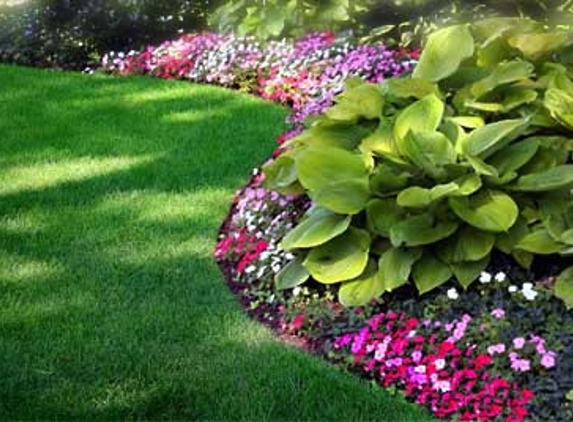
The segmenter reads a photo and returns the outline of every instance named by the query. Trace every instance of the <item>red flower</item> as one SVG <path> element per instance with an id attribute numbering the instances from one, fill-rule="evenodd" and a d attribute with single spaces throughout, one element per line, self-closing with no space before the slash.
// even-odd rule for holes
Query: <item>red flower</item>
<path id="1" fill-rule="evenodd" d="M 301 328 L 305 320 L 305 315 L 303 312 L 295 317 L 291 325 L 294 330 L 297 330 Z"/>
<path id="2" fill-rule="evenodd" d="M 475 368 L 478 370 L 482 369 L 484 366 L 489 365 L 492 361 L 492 359 L 489 355 L 481 354 L 476 357 L 476 358 L 474 362 L 475 364 Z"/>

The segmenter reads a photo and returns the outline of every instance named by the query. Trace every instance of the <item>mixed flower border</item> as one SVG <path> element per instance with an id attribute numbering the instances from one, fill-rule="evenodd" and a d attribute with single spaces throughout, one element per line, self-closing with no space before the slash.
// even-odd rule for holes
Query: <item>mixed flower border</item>
<path id="1" fill-rule="evenodd" d="M 277 290 L 274 279 L 295 256 L 281 249 L 280 241 L 312 204 L 306 196 L 283 195 L 263 188 L 264 174 L 256 168 L 248 185 L 236 194 L 229 214 L 222 226 L 214 255 L 233 290 L 249 314 L 272 328 L 282 338 L 404 395 L 414 402 L 427 407 L 436 417 L 463 420 L 573 420 L 573 358 L 573 316 L 548 292 L 554 271 L 549 262 L 537 272 L 525 273 L 498 255 L 476 285 L 464 292 L 447 285 L 416 300 L 399 291 L 361 308 L 345 309 L 336 300 L 335 290 L 329 286 L 309 283 L 291 290 Z M 279 156 L 284 142 L 300 133 L 305 121 L 329 107 L 348 79 L 355 76 L 373 83 L 411 70 L 418 54 L 388 49 L 385 45 L 358 45 L 336 39 L 332 33 L 312 34 L 296 42 L 283 41 L 260 44 L 255 39 L 208 33 L 186 35 L 140 52 L 110 53 L 103 58 L 102 67 L 108 72 L 123 74 L 145 74 L 163 78 L 215 84 L 251 93 L 289 106 L 292 111 L 287 120 L 292 128 L 279 137 L 270 161 Z"/>

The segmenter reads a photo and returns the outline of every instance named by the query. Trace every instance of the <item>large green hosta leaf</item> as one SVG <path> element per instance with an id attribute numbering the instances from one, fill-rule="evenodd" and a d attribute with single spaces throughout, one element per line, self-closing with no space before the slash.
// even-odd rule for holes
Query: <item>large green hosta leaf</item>
<path id="1" fill-rule="evenodd" d="M 493 166 L 488 164 L 483 160 L 478 157 L 476 157 L 469 155 L 467 155 L 464 157 L 478 175 L 489 176 L 495 178 L 499 176 L 497 169 Z"/>
<path id="2" fill-rule="evenodd" d="M 488 160 L 492 166 L 496 168 L 499 174 L 503 175 L 518 170 L 534 157 L 539 147 L 539 141 L 535 138 L 529 138 L 509 146 L 498 152 Z"/>
<path id="3" fill-rule="evenodd" d="M 494 245 L 496 237 L 493 233 L 480 230 L 470 226 L 464 226 L 453 236 L 440 244 L 437 249 L 438 256 L 444 261 L 448 263 L 458 263 L 466 261 L 478 261 L 489 255 Z"/>
<path id="4" fill-rule="evenodd" d="M 459 25 L 439 30 L 430 36 L 420 58 L 420 60 L 414 71 L 413 76 L 415 78 L 425 79 L 432 82 L 437 82 L 451 75 L 457 71 L 463 60 L 472 56 L 474 52 L 474 42 L 468 25 Z"/>
<path id="5" fill-rule="evenodd" d="M 452 275 L 452 272 L 448 265 L 437 258 L 431 253 L 425 252 L 422 258 L 416 262 L 413 268 L 412 277 L 421 295 L 441 285 L 450 279 Z"/>
<path id="6" fill-rule="evenodd" d="M 551 114 L 551 116 L 568 128 L 573 130 L 573 94 L 559 89 L 551 88 L 545 92 L 544 105 Z"/>
<path id="7" fill-rule="evenodd" d="M 329 284 L 353 279 L 360 276 L 363 272 L 367 264 L 371 239 L 367 231 L 351 227 L 345 233 L 324 244 L 314 248 L 310 251 L 303 264 L 314 279 L 322 283 Z"/>
<path id="8" fill-rule="evenodd" d="M 502 85 L 522 80 L 531 76 L 534 71 L 534 66 L 528 62 L 519 60 L 503 63 L 502 63 L 495 67 L 490 75 L 473 84 L 471 90 L 476 99 L 477 99 L 490 92 Z"/>
<path id="9" fill-rule="evenodd" d="M 327 110 L 326 114 L 331 120 L 340 121 L 351 123 L 356 123 L 360 118 L 373 119 L 380 117 L 384 101 L 382 94 L 378 85 L 365 83 L 358 86 L 348 89 L 335 99 L 336 105 Z"/>
<path id="10" fill-rule="evenodd" d="M 513 119 L 500 121 L 480 127 L 471 132 L 462 142 L 462 149 L 465 154 L 472 156 L 486 158 L 511 142 L 519 133 L 525 129 L 528 123 L 528 119 Z"/>
<path id="11" fill-rule="evenodd" d="M 356 214 L 363 210 L 371 196 L 368 183 L 364 180 L 360 179 L 353 179 L 332 183 L 319 190 L 309 193 L 309 195 L 315 203 L 330 209 L 336 213 L 347 214 Z"/>
<path id="12" fill-rule="evenodd" d="M 390 236 L 391 242 L 394 247 L 399 247 L 403 246 L 412 247 L 431 244 L 450 236 L 458 229 L 458 222 L 435 222 L 433 217 L 427 213 L 422 215 L 414 216 L 403 219 L 391 227 L 390 232 Z"/>
<path id="13" fill-rule="evenodd" d="M 412 98 L 421 99 L 429 95 L 434 94 L 439 97 L 441 94 L 439 88 L 436 84 L 423 79 L 413 78 L 393 78 L 385 81 L 383 85 L 386 94 L 392 97 L 403 98 Z"/>
<path id="14" fill-rule="evenodd" d="M 573 163 L 552 168 L 539 173 L 530 174 L 520 177 L 515 184 L 511 187 L 513 190 L 527 192 L 541 192 L 559 189 L 567 187 L 573 184 Z"/>
<path id="15" fill-rule="evenodd" d="M 415 186 L 404 189 L 398 195 L 396 199 L 397 203 L 400 207 L 419 208 L 423 208 L 445 197 L 452 196 L 465 196 L 470 195 L 478 190 L 482 185 L 480 177 L 475 174 L 470 174 L 459 178 L 452 182 L 445 184 L 437 185 L 430 189 Z"/>
<path id="16" fill-rule="evenodd" d="M 406 163 L 401 157 L 394 139 L 393 130 L 393 120 L 386 118 L 381 118 L 379 125 L 374 132 L 362 140 L 359 147 L 360 151 L 367 153 L 371 153 L 388 159 L 393 162 L 404 164 Z"/>
<path id="17" fill-rule="evenodd" d="M 402 149 L 400 143 L 410 131 L 415 130 L 419 132 L 434 132 L 439 126 L 443 116 L 444 110 L 444 104 L 437 96 L 432 94 L 427 96 L 422 99 L 415 102 L 403 110 L 399 115 L 394 126 L 394 137 L 401 152 Z"/>
<path id="18" fill-rule="evenodd" d="M 493 40 L 506 35 L 513 35 L 523 33 L 530 33 L 534 31 L 538 31 L 543 29 L 543 24 L 527 18 L 511 17 L 495 17 L 480 20 L 472 24 L 473 31 L 477 38 L 484 41 Z"/>
<path id="19" fill-rule="evenodd" d="M 553 31 L 555 32 L 541 33 L 524 33 L 515 35 L 509 38 L 508 42 L 513 47 L 520 50 L 526 58 L 535 60 L 548 55 L 565 45 L 570 44 L 572 38 L 570 31 Z"/>
<path id="20" fill-rule="evenodd" d="M 435 178 L 442 176 L 446 171 L 440 167 L 450 164 L 454 164 L 456 160 L 456 153 L 453 145 L 445 135 L 439 132 L 419 132 L 415 130 L 409 132 L 407 136 L 398 143 L 400 149 L 403 155 L 428 174 Z"/>
<path id="21" fill-rule="evenodd" d="M 283 267 L 276 275 L 275 280 L 276 288 L 280 290 L 291 289 L 307 281 L 310 275 L 307 269 L 302 265 L 303 261 L 303 257 L 300 255 Z"/>
<path id="22" fill-rule="evenodd" d="M 284 194 L 293 193 L 297 192 L 300 188 L 300 186 L 297 182 L 297 176 L 294 158 L 287 153 L 280 156 L 270 164 L 264 167 L 263 170 L 265 175 L 264 184 L 268 189 L 275 190 Z"/>
<path id="23" fill-rule="evenodd" d="M 564 250 L 567 247 L 563 243 L 557 242 L 553 238 L 545 228 L 540 227 L 524 237 L 516 244 L 515 248 L 523 250 L 531 253 L 543 255 L 558 253 Z"/>
<path id="24" fill-rule="evenodd" d="M 307 248 L 322 244 L 343 233 L 348 227 L 352 217 L 334 213 L 326 208 L 318 207 L 310 211 L 307 217 L 285 236 L 281 244 L 284 249 Z"/>
<path id="25" fill-rule="evenodd" d="M 548 232 L 554 240 L 568 244 L 568 245 L 573 244 L 573 204 L 570 199 L 565 201 L 546 201 L 540 202 L 540 207 L 543 223 Z M 547 207 L 542 205 L 546 204 L 550 205 Z M 568 198 L 572 197 L 569 193 Z M 552 207 L 554 203 L 556 207 Z"/>
<path id="26" fill-rule="evenodd" d="M 422 253 L 420 250 L 414 249 L 407 250 L 396 248 L 391 248 L 383 254 L 379 261 L 379 276 L 382 281 L 383 279 L 383 285 L 386 291 L 391 291 L 407 283 L 413 264 L 421 257 Z"/>
<path id="27" fill-rule="evenodd" d="M 390 237 L 390 229 L 401 220 L 405 212 L 406 211 L 397 205 L 394 199 L 374 199 L 368 203 L 366 210 L 367 218 L 367 225 L 369 230 L 374 233 L 386 237 Z"/>
<path id="28" fill-rule="evenodd" d="M 489 263 L 490 259 L 489 255 L 484 258 L 478 261 L 458 262 L 460 263 L 451 264 L 450 267 L 454 275 L 460 284 L 466 289 L 476 280 L 482 271 L 484 271 Z"/>
<path id="29" fill-rule="evenodd" d="M 573 267 L 569 267 L 561 273 L 556 282 L 555 287 L 555 294 L 558 298 L 562 299 L 568 309 L 573 308 Z"/>
<path id="30" fill-rule="evenodd" d="M 402 189 L 407 186 L 412 175 L 406 171 L 386 165 L 382 165 L 377 168 L 375 173 L 370 180 L 370 187 L 372 192 L 377 195 L 384 196 Z"/>
<path id="31" fill-rule="evenodd" d="M 322 120 L 299 135 L 286 142 L 284 146 L 297 145 L 302 145 L 319 148 L 326 147 L 335 147 L 350 150 L 354 150 L 359 144 L 362 139 L 373 131 L 369 128 L 361 125 L 350 124 L 329 120 Z"/>
<path id="32" fill-rule="evenodd" d="M 343 305 L 348 307 L 355 306 L 362 306 L 368 304 L 371 300 L 381 296 L 385 289 L 383 281 L 380 279 L 375 262 L 371 258 L 365 270 L 361 275 L 354 279 L 349 281 L 343 282 L 338 293 L 339 300 Z"/>
<path id="33" fill-rule="evenodd" d="M 496 239 L 496 247 L 501 251 L 507 254 L 511 254 L 514 250 L 518 242 L 529 233 L 528 225 L 525 217 L 521 216 L 516 220 L 516 223 L 505 233 L 500 233 Z"/>
<path id="34" fill-rule="evenodd" d="M 365 207 L 370 195 L 369 186 L 368 169 L 361 156 L 342 149 L 331 147 L 323 147 L 321 148 L 310 148 L 300 151 L 296 158 L 296 168 L 299 181 L 308 191 L 313 200 L 318 204 L 340 214 L 354 214 L 359 212 Z"/>
<path id="35" fill-rule="evenodd" d="M 453 182 L 442 185 L 437 185 L 430 189 L 423 188 L 415 186 L 404 189 L 397 197 L 397 202 L 399 206 L 403 207 L 418 208 L 422 208 L 426 207 L 432 203 L 459 191 L 459 185 Z"/>
<path id="36" fill-rule="evenodd" d="M 471 197 L 452 197 L 448 198 L 450 206 L 455 213 L 463 220 L 467 223 L 479 229 L 492 232 L 505 232 L 514 224 L 519 214 L 519 210 L 516 204 L 510 196 L 500 191 L 487 190 L 479 193 Z"/>

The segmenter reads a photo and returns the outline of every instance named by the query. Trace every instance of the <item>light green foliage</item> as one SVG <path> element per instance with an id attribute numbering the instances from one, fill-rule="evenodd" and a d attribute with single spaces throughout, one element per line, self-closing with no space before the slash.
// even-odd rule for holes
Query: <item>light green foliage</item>
<path id="1" fill-rule="evenodd" d="M 304 0 L 232 0 L 225 2 L 210 15 L 210 24 L 223 32 L 234 31 L 242 35 L 252 34 L 262 39 L 283 36 L 299 36 L 311 30 L 335 30 L 347 28 L 351 25 L 360 26 L 357 18 L 367 10 L 367 6 L 373 3 L 373 0 L 325 0 L 320 2 Z"/>
<path id="2" fill-rule="evenodd" d="M 344 290 L 344 304 L 367 303 L 378 290 L 391 291 L 411 281 L 422 294 L 454 277 L 466 289 L 486 266 L 494 249 L 510 254 L 523 266 L 528 266 L 535 255 L 560 253 L 571 254 L 573 241 L 573 167 L 571 163 L 573 115 L 573 85 L 566 67 L 550 60 L 573 48 L 573 38 L 569 32 L 550 32 L 530 20 L 492 19 L 472 25 L 457 26 L 440 30 L 431 36 L 413 76 L 388 81 L 379 86 L 353 84 L 313 127 L 290 142 L 289 158 L 294 162 L 296 177 L 312 200 L 333 213 L 324 219 L 312 215 L 288 235 L 285 247 L 309 254 L 303 264 L 318 281 L 330 284 L 355 278 Z M 353 127 L 362 127 L 362 138 L 322 145 L 320 135 L 314 142 L 312 134 L 337 127 L 346 134 Z M 297 244 L 291 240 L 314 232 L 312 246 Z M 560 292 L 567 292 L 569 280 L 564 278 L 560 283 Z M 371 275 L 373 265 L 377 265 L 377 278 Z M 274 175 L 276 164 L 271 164 L 269 173 Z M 378 247 L 368 248 L 371 240 Z M 284 162 L 290 173 L 292 164 Z"/>

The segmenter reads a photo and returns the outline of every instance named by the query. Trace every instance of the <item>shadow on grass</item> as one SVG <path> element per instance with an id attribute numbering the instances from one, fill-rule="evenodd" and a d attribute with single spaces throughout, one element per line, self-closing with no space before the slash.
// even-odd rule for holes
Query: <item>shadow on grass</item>
<path id="1" fill-rule="evenodd" d="M 380 394 L 374 394 L 361 382 L 297 351 L 274 342 L 270 332 L 244 316 L 211 257 L 211 249 L 234 190 L 246 181 L 252 167 L 268 156 L 282 127 L 283 109 L 218 89 L 142 79 L 95 78 L 0 67 L 0 222 L 0 419 L 128 419 L 289 420 L 340 419 L 423 420 L 422 412 Z"/>

